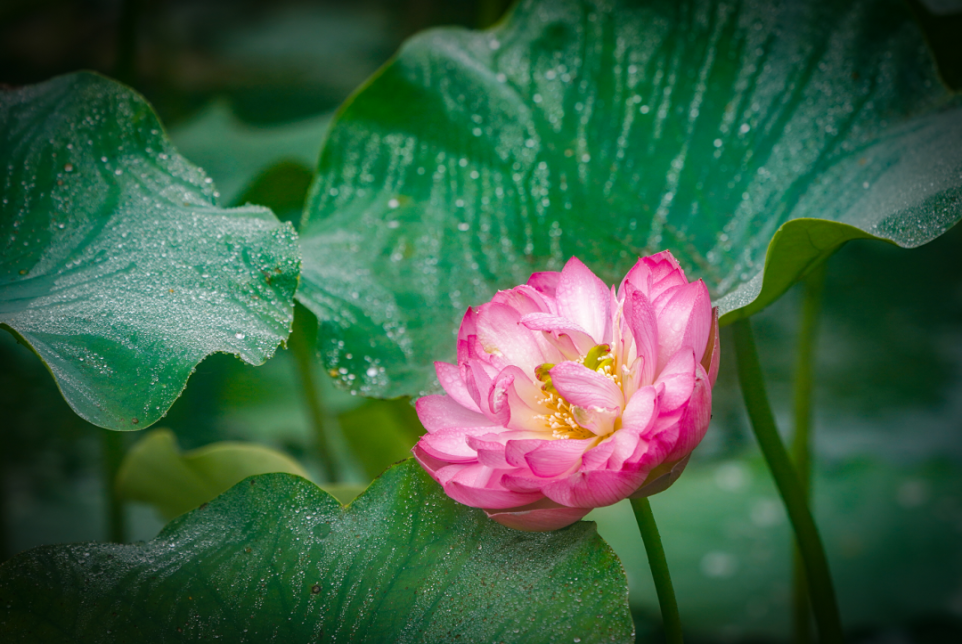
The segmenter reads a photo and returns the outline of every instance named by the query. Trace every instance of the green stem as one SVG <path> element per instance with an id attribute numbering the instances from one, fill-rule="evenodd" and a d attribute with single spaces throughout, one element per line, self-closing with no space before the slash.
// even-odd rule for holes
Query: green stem
<path id="1" fill-rule="evenodd" d="M 7 509 L 7 477 L 8 465 L 6 455 L 0 455 L 0 563 L 2 563 L 13 555 L 11 546 L 12 536 L 8 532 Z"/>
<path id="2" fill-rule="evenodd" d="M 122 462 L 125 450 L 124 439 L 124 432 L 108 430 L 102 430 L 103 474 L 108 540 L 115 543 L 124 543 L 126 539 L 126 526 L 124 505 L 118 496 L 115 489 L 116 478 Z"/>
<path id="3" fill-rule="evenodd" d="M 811 472 L 812 468 L 811 445 L 812 422 L 811 417 L 814 376 L 814 359 L 823 289 L 825 281 L 825 265 L 824 261 L 805 279 L 801 326 L 798 345 L 794 387 L 794 406 L 795 428 L 792 445 L 792 458 L 803 493 L 809 499 L 811 491 Z M 800 552 L 796 546 L 793 557 L 793 603 L 795 644 L 809 644 L 812 640 L 810 625 L 811 609 L 808 599 L 808 590 L 803 563 Z"/>
<path id="4" fill-rule="evenodd" d="M 631 498 L 631 505 L 644 543 L 660 606 L 667 644 L 681 644 L 683 640 L 681 622 L 664 550 L 648 498 Z"/>
<path id="5" fill-rule="evenodd" d="M 795 533 L 796 543 L 803 559 L 811 603 L 822 642 L 826 644 L 843 642 L 841 622 L 827 560 L 823 546 L 806 500 L 806 495 L 778 433 L 773 414 L 767 399 L 761 369 L 749 319 L 745 318 L 733 324 L 737 367 L 743 395 L 753 430 L 786 508 Z"/>
<path id="6" fill-rule="evenodd" d="M 319 392 L 314 379 L 314 370 L 315 353 L 312 349 L 316 335 L 316 327 L 313 316 L 304 308 L 298 305 L 295 310 L 293 330 L 288 340 L 288 347 L 294 359 L 313 430 L 318 454 L 329 482 L 334 483 L 340 479 L 336 461 L 333 457 L 329 440 L 325 428 L 325 414 Z"/>

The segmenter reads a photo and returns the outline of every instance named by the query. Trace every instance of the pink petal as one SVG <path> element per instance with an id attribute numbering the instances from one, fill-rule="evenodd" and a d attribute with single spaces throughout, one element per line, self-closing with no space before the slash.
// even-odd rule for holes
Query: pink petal
<path id="1" fill-rule="evenodd" d="M 513 388 L 514 376 L 510 371 L 503 370 L 495 379 L 488 393 L 488 407 L 499 425 L 505 427 L 508 425 L 511 415 L 511 407 L 509 403 L 509 396 L 508 389 Z"/>
<path id="2" fill-rule="evenodd" d="M 566 264 L 561 274 L 556 293 L 559 315 L 570 320 L 586 331 L 595 340 L 594 345 L 605 343 L 610 337 L 611 313 L 608 287 L 576 257 L 572 257 Z"/>
<path id="3" fill-rule="evenodd" d="M 470 395 L 484 415 L 494 424 L 498 424 L 498 416 L 490 409 L 489 400 L 489 393 L 494 383 L 494 378 L 488 374 L 487 366 L 476 360 L 472 360 L 464 364 L 460 365 L 462 378 Z"/>
<path id="4" fill-rule="evenodd" d="M 576 360 L 585 355 L 597 344 L 588 333 L 570 320 L 547 313 L 532 313 L 521 317 L 521 324 L 530 330 L 543 332 L 547 336 L 558 351 L 568 360 Z"/>
<path id="5" fill-rule="evenodd" d="M 489 467 L 503 469 L 508 469 L 512 466 L 505 460 L 505 447 L 503 443 L 490 440 L 485 440 L 485 437 L 467 436 L 466 440 L 469 447 L 476 451 L 478 462 Z"/>
<path id="6" fill-rule="evenodd" d="M 507 462 L 513 467 L 527 468 L 525 457 L 529 452 L 533 451 L 549 440 L 546 439 L 522 439 L 518 440 L 508 440 L 505 444 L 505 457 Z"/>
<path id="7" fill-rule="evenodd" d="M 680 266 L 671 253 L 666 250 L 651 256 L 641 259 L 649 267 L 651 289 L 647 294 L 652 302 L 668 289 L 688 284 L 688 280 Z"/>
<path id="8" fill-rule="evenodd" d="M 695 351 L 696 361 L 701 361 L 707 344 L 712 318 L 710 298 L 707 287 L 699 280 L 667 292 L 653 302 L 658 322 L 659 353 L 657 370 L 658 374 L 671 357 L 683 346 L 692 347 Z"/>
<path id="9" fill-rule="evenodd" d="M 651 270 L 648 264 L 640 257 L 635 265 L 631 268 L 623 279 L 619 287 L 619 293 L 627 297 L 626 289 L 630 285 L 636 290 L 640 291 L 647 297 L 650 292 L 651 282 Z"/>
<path id="10" fill-rule="evenodd" d="M 492 298 L 492 302 L 506 305 L 516 310 L 522 315 L 539 312 L 550 312 L 551 308 L 548 303 L 545 297 L 534 288 L 528 285 L 521 285 L 509 290 L 500 291 Z"/>
<path id="11" fill-rule="evenodd" d="M 608 469 L 607 464 L 610 457 L 615 448 L 616 441 L 623 431 L 619 430 L 611 435 L 594 447 L 586 451 L 582 458 L 582 470 L 587 470 Z"/>
<path id="12" fill-rule="evenodd" d="M 462 356 L 462 342 L 466 342 L 469 337 L 476 337 L 477 333 L 476 322 L 476 312 L 469 306 L 462 319 L 459 329 L 457 338 L 458 344 L 458 361 L 459 365 L 465 359 L 472 357 L 467 355 Z M 469 345 L 464 345 L 465 350 Z"/>
<path id="13" fill-rule="evenodd" d="M 417 400 L 415 406 L 419 419 L 429 433 L 450 427 L 474 427 L 491 426 L 492 422 L 481 413 L 465 408 L 451 397 L 438 394 L 423 397 Z"/>
<path id="14" fill-rule="evenodd" d="M 671 357 L 658 377 L 657 383 L 665 386 L 659 401 L 659 408 L 665 412 L 671 411 L 688 402 L 691 397 L 695 382 L 696 365 L 693 351 L 690 347 L 684 346 L 675 354 Z"/>
<path id="15" fill-rule="evenodd" d="M 444 430 L 434 434 L 425 434 L 418 440 L 418 446 L 422 451 L 436 459 L 443 461 L 449 464 L 478 462 L 476 451 L 469 446 L 466 438 L 473 433 L 483 433 L 484 429 L 453 428 Z"/>
<path id="16" fill-rule="evenodd" d="M 471 396 L 460 374 L 460 369 L 457 365 L 453 365 L 448 363 L 438 361 L 434 363 L 437 376 L 442 387 L 448 395 L 460 405 L 472 411 L 480 413 L 480 409 Z"/>
<path id="17" fill-rule="evenodd" d="M 644 483 L 628 498 L 641 498 L 662 492 L 672 485 L 680 476 L 684 470 L 689 460 L 688 455 L 684 458 L 671 464 L 664 464 L 668 467 L 660 467 L 650 472 Z"/>
<path id="18" fill-rule="evenodd" d="M 479 307 L 477 315 L 478 338 L 485 352 L 502 357 L 506 364 L 511 364 L 533 373 L 535 367 L 546 362 L 533 333 L 520 324 L 521 315 L 514 309 L 503 304 L 490 303 Z"/>
<path id="19" fill-rule="evenodd" d="M 543 488 L 543 493 L 549 498 L 562 505 L 573 507 L 592 508 L 610 505 L 626 498 L 642 484 L 648 472 L 644 470 L 611 471 L 597 470 L 577 472 L 563 479 L 548 483 Z"/>
<path id="20" fill-rule="evenodd" d="M 550 298 L 555 298 L 556 292 L 561 275 L 558 271 L 534 272 L 526 283 Z"/>
<path id="21" fill-rule="evenodd" d="M 581 364 L 573 362 L 564 362 L 557 365 L 550 370 L 552 384 L 557 390 L 570 404 L 587 409 L 592 407 L 605 408 L 624 408 L 624 398 L 621 390 L 612 380 L 598 372 L 590 369 Z"/>
<path id="22" fill-rule="evenodd" d="M 703 357 L 701 363 L 707 372 L 710 386 L 713 387 L 716 381 L 720 360 L 720 343 L 718 319 L 718 307 L 712 308 L 712 320 L 708 343 Z"/>
<path id="23" fill-rule="evenodd" d="M 681 418 L 678 422 L 678 438 L 673 450 L 667 455 L 666 460 L 678 460 L 688 455 L 702 440 L 710 423 L 712 391 L 708 380 L 708 376 L 700 363 L 696 368 L 696 380 L 693 392 Z"/>
<path id="24" fill-rule="evenodd" d="M 534 502 L 543 497 L 540 493 L 518 493 L 506 489 L 499 484 L 503 472 L 478 464 L 472 465 L 452 465 L 437 472 L 447 495 L 459 502 L 472 507 L 499 509 L 516 507 Z M 446 472 L 450 468 L 460 468 L 450 473 Z"/>
<path id="25" fill-rule="evenodd" d="M 507 489 L 521 493 L 536 493 L 540 494 L 541 488 L 544 483 L 543 480 L 531 476 L 515 473 L 508 473 L 503 476 L 502 481 L 502 485 Z"/>
<path id="26" fill-rule="evenodd" d="M 572 439 L 559 439 L 561 440 L 544 441 L 542 445 L 524 455 L 525 461 L 534 475 L 543 478 L 553 478 L 567 473 L 581 464 L 581 458 L 585 451 L 594 443 L 595 439 L 576 440 Z"/>
<path id="27" fill-rule="evenodd" d="M 438 481 L 437 471 L 444 467 L 450 465 L 450 463 L 434 457 L 424 451 L 421 447 L 420 442 L 412 448 L 412 452 L 419 463 L 434 480 Z"/>
<path id="28" fill-rule="evenodd" d="M 546 427 L 544 416 L 548 410 L 543 406 L 544 394 L 540 387 L 532 383 L 525 373 L 516 367 L 507 367 L 499 374 L 499 378 L 511 379 L 505 390 L 507 404 L 510 412 L 503 425 L 511 430 L 524 430 L 542 432 Z"/>
<path id="29" fill-rule="evenodd" d="M 658 408 L 657 389 L 650 385 L 640 389 L 629 399 L 622 415 L 622 431 L 626 429 L 640 433 L 648 429 L 655 417 Z"/>
<path id="30" fill-rule="evenodd" d="M 584 408 L 573 405 L 571 409 L 573 417 L 579 426 L 589 430 L 597 436 L 604 436 L 611 433 L 614 429 L 615 422 L 621 413 L 621 409 L 617 407 L 609 408 L 594 407 Z"/>
<path id="31" fill-rule="evenodd" d="M 612 443 L 612 452 L 608 460 L 606 469 L 614 471 L 623 470 L 628 462 L 629 469 L 638 469 L 638 463 L 630 460 L 633 455 L 644 449 L 641 445 L 649 443 L 646 439 L 642 438 L 640 432 L 623 428 L 613 434 Z"/>
<path id="32" fill-rule="evenodd" d="M 634 338 L 637 354 L 642 359 L 641 366 L 640 381 L 642 385 L 650 384 L 654 381 L 659 353 L 659 324 L 652 304 L 643 292 L 628 284 L 626 288 L 626 296 L 623 314 Z"/>
<path id="33" fill-rule="evenodd" d="M 591 508 L 571 508 L 560 505 L 548 499 L 544 498 L 536 502 L 522 507 L 503 510 L 485 510 L 488 516 L 499 523 L 513 529 L 532 532 L 554 530 L 562 528 L 577 522 L 589 512 Z"/>

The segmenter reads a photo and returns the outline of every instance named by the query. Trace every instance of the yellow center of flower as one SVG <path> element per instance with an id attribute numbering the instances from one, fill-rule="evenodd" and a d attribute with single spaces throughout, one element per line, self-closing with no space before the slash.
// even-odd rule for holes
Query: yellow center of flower
<path id="1" fill-rule="evenodd" d="M 593 432 L 579 425 L 575 418 L 572 406 L 556 389 L 551 382 L 550 370 L 556 365 L 546 362 L 535 369 L 536 378 L 543 383 L 541 388 L 544 396 L 542 403 L 549 413 L 535 416 L 544 421 L 547 429 L 551 431 L 553 439 L 586 439 L 596 437 Z M 614 361 L 608 345 L 602 344 L 594 347 L 579 360 L 581 364 L 608 377 L 620 387 L 622 379 L 616 374 L 612 373 Z"/>

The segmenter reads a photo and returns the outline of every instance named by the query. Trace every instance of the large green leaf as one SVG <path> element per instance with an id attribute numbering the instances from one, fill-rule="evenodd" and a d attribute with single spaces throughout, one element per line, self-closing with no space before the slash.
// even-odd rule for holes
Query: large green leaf
<path id="1" fill-rule="evenodd" d="M 693 276 L 704 278 L 728 322 L 764 307 L 848 238 L 874 237 L 913 247 L 938 236 L 962 216 L 962 107 L 941 85 L 918 29 L 898 0 L 766 2 L 527 0 L 491 32 L 440 29 L 417 36 L 340 111 L 328 135 L 301 228 L 304 270 L 299 299 L 319 316 L 322 357 L 346 385 L 363 393 L 390 396 L 423 392 L 435 383 L 431 361 L 454 357 L 453 332 L 467 307 L 487 300 L 495 290 L 525 281 L 533 270 L 558 269 L 574 254 L 613 284 L 639 256 L 669 247 Z"/>
<path id="2" fill-rule="evenodd" d="M 550 533 L 521 533 L 489 521 L 481 511 L 455 503 L 411 460 L 388 471 L 346 509 L 307 480 L 281 473 L 249 478 L 208 505 L 172 522 L 155 540 L 143 545 L 86 544 L 42 547 L 26 552 L 0 567 L 0 628 L 11 642 L 179 641 L 276 642 L 340 641 L 363 642 L 483 642 L 633 641 L 633 627 L 627 604 L 627 584 L 621 564 L 588 522 Z"/>
<path id="3" fill-rule="evenodd" d="M 289 332 L 299 264 L 295 232 L 265 208 L 249 207 L 226 210 L 217 207 L 215 188 L 203 172 L 183 159 L 169 143 L 154 112 L 144 99 L 124 86 L 94 74 L 83 73 L 60 77 L 36 86 L 0 92 L 0 164 L 6 169 L 0 208 L 0 321 L 33 349 L 47 365 L 72 409 L 90 422 L 113 429 L 139 429 L 161 418 L 182 390 L 191 371 L 205 356 L 218 351 L 233 353 L 253 365 L 264 362 Z"/>

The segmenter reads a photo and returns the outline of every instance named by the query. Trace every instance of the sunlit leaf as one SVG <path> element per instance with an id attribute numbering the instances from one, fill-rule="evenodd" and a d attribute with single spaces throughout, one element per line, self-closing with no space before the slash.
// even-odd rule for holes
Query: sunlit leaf
<path id="1" fill-rule="evenodd" d="M 88 72 L 56 78 L 40 85 L 0 92 L 0 163 L 5 169 L 0 208 L 0 322 L 41 356 L 71 407 L 88 422 L 114 429 L 138 429 L 157 421 L 180 394 L 190 373 L 205 356 L 218 351 L 233 353 L 252 365 L 264 362 L 289 332 L 299 264 L 296 236 L 290 225 L 280 224 L 269 210 L 258 207 L 218 209 L 213 184 L 198 168 L 185 161 L 169 143 L 154 112 L 143 98 L 122 85 Z"/>
<path id="2" fill-rule="evenodd" d="M 494 291 L 525 281 L 533 270 L 558 269 L 575 254 L 612 284 L 642 255 L 669 247 L 692 275 L 704 278 L 728 322 L 762 308 L 849 238 L 874 236 L 911 248 L 931 240 L 956 222 L 962 213 L 962 107 L 940 83 L 924 41 L 905 7 L 895 0 L 766 2 L 533 0 L 521 3 L 507 20 L 488 33 L 445 28 L 417 36 L 338 113 L 325 144 L 301 229 L 305 271 L 298 296 L 320 319 L 320 349 L 328 368 L 337 369 L 344 384 L 360 392 L 384 396 L 413 395 L 435 387 L 432 361 L 454 359 L 454 331 L 466 308 L 487 300 Z"/>
<path id="3" fill-rule="evenodd" d="M 353 454 L 363 467 L 366 474 L 372 478 L 381 474 L 387 467 L 396 462 L 410 457 L 412 448 L 424 430 L 413 407 L 408 399 L 371 400 L 356 408 L 338 415 L 338 423 Z"/>
<path id="4" fill-rule="evenodd" d="M 121 498 L 151 504 L 168 520 L 210 501 L 248 476 L 281 472 L 295 474 L 308 479 L 307 473 L 297 462 L 280 452 L 257 444 L 234 442 L 215 443 L 186 453 L 179 452 L 174 434 L 166 428 L 150 431 L 127 452 L 117 476 L 116 491 Z"/>
<path id="5" fill-rule="evenodd" d="M 552 533 L 522 533 L 489 521 L 481 511 L 455 503 L 411 460 L 388 471 L 346 509 L 308 481 L 289 475 L 270 474 L 245 480 L 210 504 L 172 522 L 155 540 L 142 545 L 85 544 L 41 547 L 22 554 L 0 567 L 0 624 L 8 641 L 62 642 L 215 640 L 230 642 L 297 642 L 320 641 L 381 642 L 562 642 L 633 642 L 633 627 L 627 604 L 627 581 L 616 557 L 595 531 L 594 524 L 582 522 Z"/>

